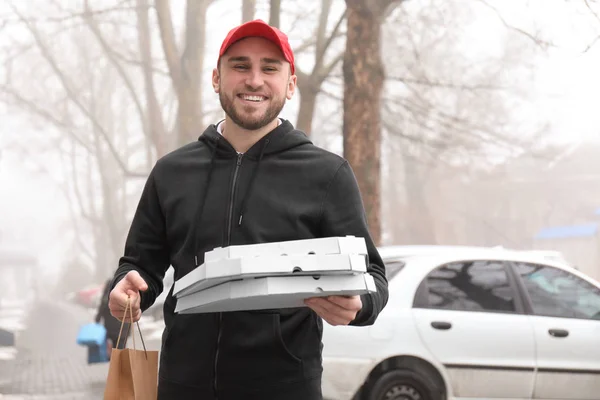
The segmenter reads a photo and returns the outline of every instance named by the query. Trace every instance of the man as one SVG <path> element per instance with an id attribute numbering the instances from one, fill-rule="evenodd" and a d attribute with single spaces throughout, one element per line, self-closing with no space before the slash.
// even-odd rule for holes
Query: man
<path id="1" fill-rule="evenodd" d="M 294 57 L 285 34 L 257 19 L 232 29 L 222 44 L 211 81 L 226 115 L 225 120 L 206 129 L 197 142 L 186 145 L 159 160 L 151 172 L 141 197 L 115 277 L 110 299 L 111 313 L 118 318 L 123 318 L 127 295 L 134 299 L 134 321 L 152 304 L 163 288 L 162 279 L 169 265 L 173 265 L 176 281 L 203 263 L 204 253 L 218 247 L 233 245 L 351 235 L 366 238 L 370 263 L 368 270 L 376 280 L 377 293 L 373 295 L 306 299 L 307 308 L 183 315 L 174 313 L 175 301 L 170 292 L 165 304 L 165 320 L 159 376 L 159 400 L 215 399 L 306 400 L 321 399 L 321 355 L 322 319 L 333 325 L 371 325 L 387 302 L 387 285 L 384 266 L 368 232 L 365 214 L 355 178 L 347 161 L 312 144 L 305 134 L 294 129 L 290 122 L 277 118 L 286 101 L 293 97 L 296 87 Z"/>

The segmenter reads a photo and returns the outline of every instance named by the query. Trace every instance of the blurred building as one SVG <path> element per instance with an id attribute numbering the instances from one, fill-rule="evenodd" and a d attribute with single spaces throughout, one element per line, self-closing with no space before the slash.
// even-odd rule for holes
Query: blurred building
<path id="1" fill-rule="evenodd" d="M 534 236 L 534 248 L 542 250 L 555 250 L 561 252 L 563 256 L 579 270 L 595 279 L 600 281 L 600 224 L 596 222 L 564 226 L 558 226 L 543 228 Z"/>
<path id="2" fill-rule="evenodd" d="M 8 304 L 27 304 L 34 300 L 36 295 L 36 282 L 34 273 L 38 262 L 37 258 L 25 251 L 17 249 L 13 247 L 3 246 L 0 242 L 0 308 Z"/>
<path id="3" fill-rule="evenodd" d="M 600 278 L 600 264 L 596 254 L 600 252 L 599 226 L 600 218 L 600 142 L 582 142 L 544 155 L 527 153 L 492 168 L 485 168 L 476 164 L 453 168 L 434 162 L 419 159 L 421 172 L 397 168 L 389 173 L 391 178 L 383 188 L 383 220 L 387 230 L 384 244 L 425 244 L 502 246 L 510 248 L 554 250 L 564 252 L 564 257 L 595 277 Z"/>

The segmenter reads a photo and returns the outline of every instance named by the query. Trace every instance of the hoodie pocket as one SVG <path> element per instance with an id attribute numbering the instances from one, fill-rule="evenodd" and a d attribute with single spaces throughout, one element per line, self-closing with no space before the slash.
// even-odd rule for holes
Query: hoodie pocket
<path id="1" fill-rule="evenodd" d="M 292 381 L 306 379 L 306 366 L 319 361 L 320 343 L 318 339 L 318 333 L 314 328 L 311 318 L 305 318 L 301 314 L 295 315 L 294 321 L 284 317 L 277 311 L 267 311 L 237 312 L 223 313 L 222 339 L 219 346 L 218 367 L 218 372 L 223 383 L 233 384 L 242 380 L 250 385 L 256 383 Z"/>
<path id="2" fill-rule="evenodd" d="M 287 354 L 292 361 L 299 364 L 303 361 L 297 356 L 289 349 L 287 344 L 286 344 L 282 334 L 281 323 L 281 318 L 280 314 L 272 314 L 273 323 L 275 335 L 280 345 L 283 352 Z"/>
<path id="3" fill-rule="evenodd" d="M 176 314 L 166 330 L 160 356 L 161 360 L 159 375 L 164 380 L 190 386 L 202 386 L 212 381 L 213 371 L 213 360 L 217 338 L 214 319 L 204 314 L 194 314 L 186 315 Z"/>

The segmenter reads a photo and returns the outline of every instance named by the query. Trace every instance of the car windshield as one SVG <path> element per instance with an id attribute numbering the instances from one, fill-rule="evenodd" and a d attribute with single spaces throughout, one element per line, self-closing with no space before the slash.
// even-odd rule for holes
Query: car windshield
<path id="1" fill-rule="evenodd" d="M 386 276 L 388 280 L 388 281 L 395 277 L 404 267 L 405 266 L 405 262 L 401 261 L 391 261 L 389 262 L 385 262 L 386 272 Z"/>

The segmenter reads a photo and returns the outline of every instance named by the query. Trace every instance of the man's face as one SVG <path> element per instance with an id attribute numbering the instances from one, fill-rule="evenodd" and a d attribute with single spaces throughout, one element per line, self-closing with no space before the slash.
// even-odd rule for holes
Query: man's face
<path id="1" fill-rule="evenodd" d="M 237 125 L 248 130 L 258 130 L 271 122 L 279 115 L 287 99 L 291 99 L 294 93 L 296 85 L 296 75 L 290 75 L 290 67 L 277 45 L 263 38 L 255 37 L 249 37 L 233 44 L 221 58 L 219 68 L 214 70 L 212 82 L 215 92 L 219 94 L 220 103 L 228 117 Z"/>

